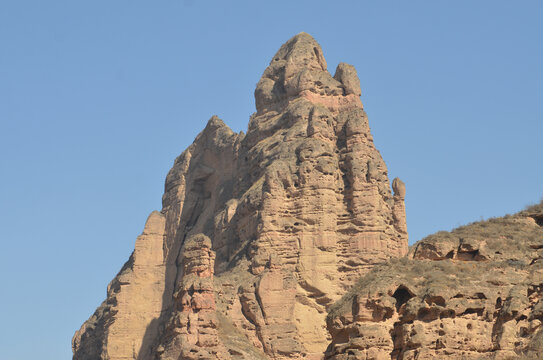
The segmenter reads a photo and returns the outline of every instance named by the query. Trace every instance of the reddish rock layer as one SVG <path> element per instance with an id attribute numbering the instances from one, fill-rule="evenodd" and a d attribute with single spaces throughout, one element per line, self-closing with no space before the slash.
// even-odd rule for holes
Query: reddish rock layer
<path id="1" fill-rule="evenodd" d="M 187 360 L 206 359 L 225 359 L 227 355 L 225 347 L 221 343 L 217 329 L 218 325 L 213 279 L 215 254 L 211 249 L 212 244 L 210 239 L 201 233 L 187 239 L 180 254 L 181 258 L 180 263 L 182 275 L 173 296 L 175 307 L 165 331 L 166 336 L 162 340 L 156 351 L 159 359 L 176 359 L 180 357 Z"/>

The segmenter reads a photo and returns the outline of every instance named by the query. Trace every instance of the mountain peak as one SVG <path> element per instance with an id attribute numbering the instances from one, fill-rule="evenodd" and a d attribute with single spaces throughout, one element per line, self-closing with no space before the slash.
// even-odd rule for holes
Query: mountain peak
<path id="1" fill-rule="evenodd" d="M 337 111 L 340 107 L 351 106 L 361 107 L 359 81 L 354 67 L 341 65 L 339 76 L 333 77 L 327 70 L 327 64 L 320 46 L 311 35 L 301 32 L 290 39 L 280 47 L 265 70 L 255 90 L 255 101 L 258 115 L 270 111 L 282 111 L 290 101 L 296 98 L 303 97 L 314 103 L 319 103 L 333 111 Z"/>
<path id="2" fill-rule="evenodd" d="M 137 239 L 135 252 L 109 287 L 108 298 L 73 337 L 74 360 L 174 359 L 227 360 L 252 360 L 323 359 L 326 349 L 334 346 L 326 329 L 326 309 L 375 265 L 408 253 L 408 237 L 405 216 L 405 187 L 397 179 L 392 195 L 386 165 L 374 145 L 367 118 L 361 104 L 358 78 L 353 66 L 341 63 L 334 78 L 327 70 L 321 48 L 310 35 L 301 32 L 281 46 L 262 77 L 255 92 L 258 112 L 250 118 L 247 135 L 237 134 L 214 115 L 193 143 L 177 158 L 166 179 L 162 210 L 152 214 L 143 234 Z"/>
<path id="3" fill-rule="evenodd" d="M 298 66 L 307 67 L 325 71 L 327 70 L 327 65 L 320 46 L 312 36 L 304 32 L 302 32 L 290 38 L 285 44 L 283 44 L 271 60 L 270 65 L 271 65 L 275 62 L 285 61 L 289 64 L 294 64 Z"/>

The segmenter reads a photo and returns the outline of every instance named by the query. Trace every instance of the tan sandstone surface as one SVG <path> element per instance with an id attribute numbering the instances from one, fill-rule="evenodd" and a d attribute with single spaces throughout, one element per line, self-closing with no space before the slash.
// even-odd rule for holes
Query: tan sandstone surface
<path id="1" fill-rule="evenodd" d="M 360 96 L 360 82 L 353 66 L 343 63 L 339 64 L 333 77 L 329 72 L 320 47 L 311 36 L 302 32 L 280 47 L 255 89 L 256 112 L 251 116 L 247 133 L 234 133 L 215 115 L 195 140 L 176 160 L 166 179 L 162 211 L 152 213 L 130 259 L 109 286 L 107 299 L 73 337 L 74 360 L 112 359 L 322 359 L 332 339 L 326 328 L 326 313 L 334 302 L 340 299 L 359 277 L 387 259 L 404 256 L 408 252 L 404 202 L 406 186 L 397 178 L 392 191 L 385 164 L 374 144 Z"/>
<path id="2" fill-rule="evenodd" d="M 474 223 L 449 232 L 440 232 L 423 239 L 412 247 L 408 256 L 377 267 L 358 281 L 345 297 L 331 307 L 327 325 L 334 339 L 326 353 L 327 360 L 366 359 L 543 359 L 543 202 L 515 215 Z"/>

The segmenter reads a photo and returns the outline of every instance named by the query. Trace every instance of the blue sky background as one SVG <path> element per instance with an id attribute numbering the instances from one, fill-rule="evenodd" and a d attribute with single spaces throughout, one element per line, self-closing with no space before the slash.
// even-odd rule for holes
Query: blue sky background
<path id="1" fill-rule="evenodd" d="M 254 107 L 253 90 L 265 67 L 281 44 L 300 31 L 309 32 L 321 44 L 331 72 L 341 60 L 357 67 L 365 104 L 375 141 L 389 168 L 390 178 L 398 176 L 407 183 L 407 220 L 412 242 L 438 230 L 447 230 L 472 221 L 515 212 L 543 197 L 542 141 L 543 95 L 543 1 L 341 1 L 336 3 L 321 1 L 101 1 L 6 1 L 0 2 L 0 292 L 0 359 L 70 359 L 70 337 L 105 298 L 106 286 L 127 259 L 150 211 L 160 209 L 164 179 L 176 156 L 187 147 L 213 114 L 219 115 L 235 131 L 245 130 Z"/>

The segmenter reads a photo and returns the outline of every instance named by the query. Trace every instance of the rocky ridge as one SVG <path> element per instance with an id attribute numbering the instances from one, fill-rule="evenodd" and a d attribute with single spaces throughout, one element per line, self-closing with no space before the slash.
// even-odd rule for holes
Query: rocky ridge
<path id="1" fill-rule="evenodd" d="M 412 246 L 408 256 L 377 267 L 361 279 L 341 300 L 331 307 L 327 321 L 333 340 L 326 353 L 326 359 L 334 360 L 357 359 L 522 359 L 543 359 L 543 202 L 517 214 L 475 223 L 447 232 L 439 232 L 424 239 Z"/>
<path id="2" fill-rule="evenodd" d="M 353 66 L 343 63 L 339 64 L 333 77 L 329 72 L 320 47 L 310 35 L 301 32 L 279 48 L 255 89 L 256 113 L 251 116 L 247 133 L 234 133 L 215 115 L 193 142 L 176 160 L 166 179 L 162 210 L 151 214 L 130 259 L 109 286 L 106 300 L 73 337 L 74 359 L 321 359 L 332 338 L 326 328 L 326 314 L 331 305 L 343 295 L 361 275 L 391 258 L 404 256 L 408 251 L 404 201 L 405 185 L 398 179 L 394 180 L 392 194 L 385 163 L 375 147 L 361 99 L 360 82 Z"/>

